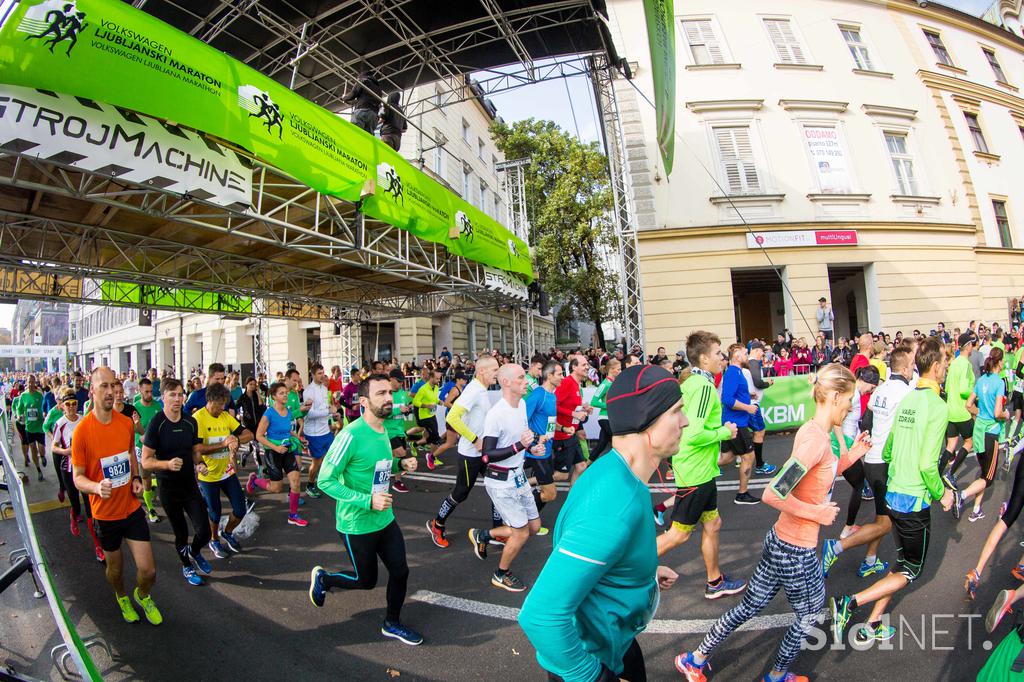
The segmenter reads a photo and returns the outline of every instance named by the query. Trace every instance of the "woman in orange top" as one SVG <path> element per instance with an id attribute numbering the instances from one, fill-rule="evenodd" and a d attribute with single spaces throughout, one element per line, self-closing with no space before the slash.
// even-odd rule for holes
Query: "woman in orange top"
<path id="1" fill-rule="evenodd" d="M 824 603 L 824 581 L 817 545 L 820 526 L 832 525 L 840 508 L 830 497 L 836 476 L 866 454 L 871 446 L 867 433 L 860 433 L 852 446 L 837 458 L 832 451 L 829 434 L 835 426 L 840 426 L 850 410 L 855 384 L 853 374 L 841 364 L 829 364 L 818 373 L 813 393 L 816 404 L 815 417 L 800 428 L 796 435 L 791 456 L 765 491 L 761 500 L 780 511 L 780 518 L 765 538 L 762 556 L 750 581 L 741 603 L 722 616 L 711 629 L 697 650 L 675 657 L 676 666 L 689 682 L 703 682 L 707 659 L 732 632 L 764 609 L 782 587 L 797 618 L 786 632 L 771 670 L 763 679 L 769 682 L 806 682 L 808 677 L 787 672 Z"/>

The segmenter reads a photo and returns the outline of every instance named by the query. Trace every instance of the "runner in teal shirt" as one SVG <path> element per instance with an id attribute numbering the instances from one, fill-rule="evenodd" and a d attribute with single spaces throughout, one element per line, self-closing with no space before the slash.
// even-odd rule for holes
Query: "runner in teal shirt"
<path id="1" fill-rule="evenodd" d="M 635 366 L 625 370 L 610 388 L 606 399 L 614 447 L 590 467 L 572 488 L 553 530 L 553 550 L 524 604 L 518 621 L 535 648 L 540 666 L 568 682 L 591 682 L 598 680 L 635 679 L 643 665 L 643 655 L 635 638 L 652 619 L 659 603 L 659 587 L 668 588 L 677 576 L 669 568 L 658 566 L 655 526 L 650 511 L 650 493 L 646 485 L 658 462 L 676 454 L 685 417 L 681 414 L 681 397 L 675 378 L 660 366 Z"/>

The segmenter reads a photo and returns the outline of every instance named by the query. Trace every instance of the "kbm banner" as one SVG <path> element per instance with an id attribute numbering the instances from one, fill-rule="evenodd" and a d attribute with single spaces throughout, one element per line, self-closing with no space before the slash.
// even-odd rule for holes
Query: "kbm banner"
<path id="1" fill-rule="evenodd" d="M 243 209 L 250 206 L 252 173 L 241 156 L 191 131 L 89 99 L 0 84 L 0 147 L 125 180 L 196 197 L 215 204 Z"/>
<path id="2" fill-rule="evenodd" d="M 466 258 L 533 278 L 528 246 L 505 228 L 422 173 L 373 136 L 229 56 L 119 0 L 25 0 L 17 4 L 0 29 L 0 82 L 78 96 L 140 112 L 227 139 L 317 190 L 354 202 L 366 197 L 361 209 L 368 215 L 397 226 Z"/>
<path id="3" fill-rule="evenodd" d="M 674 12 L 674 0 L 644 0 L 644 6 L 650 53 L 656 112 L 658 146 L 665 166 L 666 174 L 670 174 L 673 166 L 675 113 L 676 71 Z"/>
<path id="4" fill-rule="evenodd" d="M 761 411 L 769 431 L 791 430 L 796 429 L 814 416 L 815 404 L 812 395 L 812 385 L 808 375 L 775 378 L 771 386 L 764 391 L 760 405 Z"/>

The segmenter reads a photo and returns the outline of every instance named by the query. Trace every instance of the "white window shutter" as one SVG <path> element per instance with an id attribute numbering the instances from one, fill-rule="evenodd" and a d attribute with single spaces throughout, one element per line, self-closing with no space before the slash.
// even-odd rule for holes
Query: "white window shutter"
<path id="1" fill-rule="evenodd" d="M 751 143 L 749 129 L 745 127 L 715 128 L 715 136 L 727 191 L 730 195 L 756 193 L 761 191 L 760 179 L 754 161 L 753 149 Z"/>

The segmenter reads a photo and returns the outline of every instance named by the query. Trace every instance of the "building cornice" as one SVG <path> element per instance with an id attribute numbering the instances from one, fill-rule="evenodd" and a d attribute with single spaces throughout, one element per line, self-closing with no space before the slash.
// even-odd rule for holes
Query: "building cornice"
<path id="1" fill-rule="evenodd" d="M 787 111 L 816 111 L 842 113 L 846 111 L 848 107 L 849 102 L 809 100 L 787 99 L 780 99 L 778 103 L 780 107 Z"/>
<path id="2" fill-rule="evenodd" d="M 976 227 L 972 224 L 909 222 L 862 222 L 848 221 L 829 221 L 781 223 L 775 222 L 767 224 L 735 225 L 677 228 L 653 230 L 642 230 L 637 232 L 637 240 L 642 241 L 654 241 L 666 239 L 746 235 L 749 230 L 764 232 L 798 230 L 852 229 L 866 231 L 904 231 L 949 233 L 975 235 Z"/>
<path id="3" fill-rule="evenodd" d="M 862 104 L 862 109 L 867 116 L 879 118 L 902 119 L 909 121 L 916 119 L 917 114 L 917 110 L 882 105 L 868 104 Z"/>
<path id="4" fill-rule="evenodd" d="M 920 70 L 916 73 L 925 85 L 931 87 L 951 93 L 958 102 L 984 101 L 1000 105 L 1010 110 L 1011 114 L 1017 117 L 1024 116 L 1024 98 L 983 85 L 966 80 L 926 70 Z"/>
<path id="5" fill-rule="evenodd" d="M 686 107 L 694 113 L 703 113 L 719 111 L 758 111 L 763 107 L 764 99 L 744 99 L 742 100 L 716 100 L 696 101 L 686 102 Z"/>
<path id="6" fill-rule="evenodd" d="M 983 36 L 1001 45 L 1015 50 L 1019 52 L 1024 52 L 1024 40 L 1008 31 L 964 12 L 935 3 L 921 3 L 917 0 L 889 0 L 885 3 L 890 10 L 902 12 L 937 22 L 942 25 L 953 26 Z M 874 0 L 862 0 L 867 4 L 879 4 Z"/>

